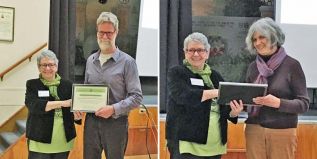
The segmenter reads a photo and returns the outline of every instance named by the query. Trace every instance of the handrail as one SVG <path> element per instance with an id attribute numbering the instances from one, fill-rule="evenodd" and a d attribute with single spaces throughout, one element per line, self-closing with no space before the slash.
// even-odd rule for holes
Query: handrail
<path id="1" fill-rule="evenodd" d="M 0 73 L 1 82 L 2 80 L 3 82 L 3 78 L 5 75 L 6 74 L 12 70 L 26 60 L 29 59 L 30 62 L 32 57 L 32 56 L 42 49 L 47 46 L 47 43 L 46 43 L 42 45 L 33 51 L 31 53 L 27 55 L 23 58 L 14 64 L 12 65 L 4 71 Z"/>

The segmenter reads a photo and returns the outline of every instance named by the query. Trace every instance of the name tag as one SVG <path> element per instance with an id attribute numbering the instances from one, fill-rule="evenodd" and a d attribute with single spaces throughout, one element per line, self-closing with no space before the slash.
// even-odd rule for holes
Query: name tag
<path id="1" fill-rule="evenodd" d="M 192 85 L 203 86 L 204 86 L 203 80 L 202 79 L 190 78 L 191 82 Z"/>
<path id="2" fill-rule="evenodd" d="M 39 90 L 38 93 L 38 97 L 49 97 L 49 91 L 47 90 Z"/>

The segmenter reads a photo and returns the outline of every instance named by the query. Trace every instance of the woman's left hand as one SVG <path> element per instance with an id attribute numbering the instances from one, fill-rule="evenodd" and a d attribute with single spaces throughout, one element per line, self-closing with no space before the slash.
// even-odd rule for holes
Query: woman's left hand
<path id="1" fill-rule="evenodd" d="M 243 104 L 242 100 L 239 100 L 239 103 L 235 100 L 231 101 L 230 102 L 231 111 L 230 113 L 230 117 L 235 117 L 239 115 L 239 114 L 243 109 Z"/>
<path id="2" fill-rule="evenodd" d="M 78 111 L 74 111 L 76 112 L 73 112 L 74 116 L 74 120 L 81 120 L 83 116 L 83 113 Z"/>
<path id="3" fill-rule="evenodd" d="M 256 104 L 266 106 L 275 108 L 279 108 L 280 106 L 280 99 L 270 94 L 269 95 L 265 95 L 267 96 L 253 98 L 253 102 Z"/>

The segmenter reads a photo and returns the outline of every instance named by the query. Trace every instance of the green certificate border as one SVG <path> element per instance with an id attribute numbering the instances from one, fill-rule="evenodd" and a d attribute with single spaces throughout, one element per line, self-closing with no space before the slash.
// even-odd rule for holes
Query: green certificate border
<path id="1" fill-rule="evenodd" d="M 72 102 L 71 111 L 90 112 L 94 112 L 98 110 L 100 108 L 105 105 L 108 105 L 109 94 L 109 90 L 108 86 L 104 85 L 81 84 L 80 84 L 73 84 L 72 89 Z"/>

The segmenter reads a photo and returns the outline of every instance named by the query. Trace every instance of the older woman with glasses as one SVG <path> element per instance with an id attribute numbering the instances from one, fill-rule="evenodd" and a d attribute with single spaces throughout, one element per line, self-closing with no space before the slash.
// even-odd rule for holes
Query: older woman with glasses
<path id="1" fill-rule="evenodd" d="M 29 159 L 67 159 L 70 150 L 72 149 L 76 135 L 74 122 L 81 123 L 81 113 L 77 112 L 74 113 L 70 112 L 72 89 L 72 84 L 70 81 L 64 80 L 57 74 L 58 66 L 58 60 L 53 52 L 48 50 L 42 52 L 37 58 L 37 61 L 39 73 L 39 78 L 28 80 L 26 84 L 25 104 L 28 109 L 29 114 L 28 115 L 26 127 L 26 136 L 28 140 Z"/>
<path id="2" fill-rule="evenodd" d="M 185 58 L 182 65 L 171 68 L 168 73 L 168 80 L 167 84 L 168 90 L 168 106 L 166 122 L 166 131 L 167 145 L 171 155 L 171 159 L 220 159 L 222 154 L 226 154 L 227 132 L 227 119 L 234 123 L 237 123 L 237 117 L 243 108 L 242 106 L 238 104 L 230 106 L 217 104 L 218 90 L 219 82 L 224 80 L 219 73 L 211 68 L 206 62 L 209 56 L 210 45 L 206 36 L 198 32 L 188 35 L 184 41 L 184 46 Z"/>

